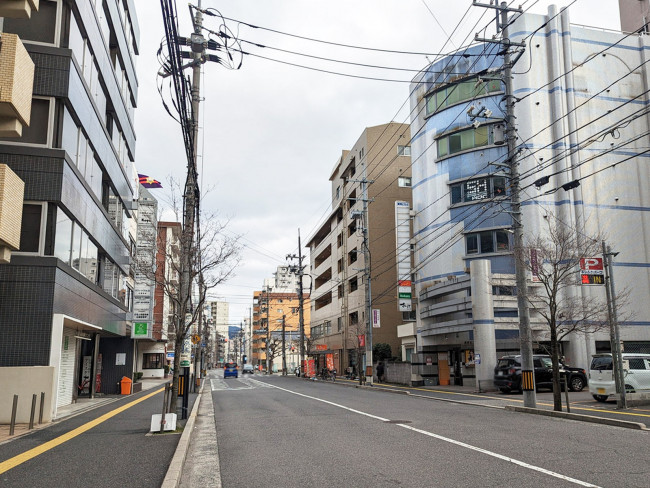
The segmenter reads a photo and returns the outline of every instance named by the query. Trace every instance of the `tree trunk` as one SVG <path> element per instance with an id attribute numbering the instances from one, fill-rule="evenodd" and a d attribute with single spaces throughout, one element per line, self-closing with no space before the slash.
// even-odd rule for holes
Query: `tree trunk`
<path id="1" fill-rule="evenodd" d="M 562 404 L 561 389 L 559 367 L 559 347 L 557 337 L 556 329 L 553 325 L 551 328 L 551 358 L 552 362 L 553 394 L 554 411 L 562 412 Z"/>
<path id="2" fill-rule="evenodd" d="M 182 340 L 179 340 L 179 336 L 177 334 L 176 337 L 174 347 L 174 365 L 173 369 L 172 392 L 170 403 L 172 412 L 170 413 L 177 413 L 177 403 L 179 391 L 180 358 L 182 350 L 183 342 Z"/>

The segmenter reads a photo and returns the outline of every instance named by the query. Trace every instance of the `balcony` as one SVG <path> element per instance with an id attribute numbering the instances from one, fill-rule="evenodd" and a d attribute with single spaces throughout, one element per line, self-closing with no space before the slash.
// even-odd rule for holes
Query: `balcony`
<path id="1" fill-rule="evenodd" d="M 32 95 L 34 75 L 34 64 L 18 36 L 14 34 L 2 33 L 0 39 L 0 137 L 21 137 L 23 126 L 29 126 L 30 120 Z M 4 2 L 0 1 L 0 5 Z"/>
<path id="2" fill-rule="evenodd" d="M 9 263 L 12 250 L 17 250 L 20 245 L 20 241 L 22 214 L 23 205 L 24 185 L 23 181 L 5 164 L 0 164 L 0 263 Z"/>

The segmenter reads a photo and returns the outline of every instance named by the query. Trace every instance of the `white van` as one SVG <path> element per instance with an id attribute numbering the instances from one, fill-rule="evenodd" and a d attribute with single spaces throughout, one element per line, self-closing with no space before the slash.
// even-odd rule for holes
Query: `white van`
<path id="1" fill-rule="evenodd" d="M 615 383 L 613 375 L 613 366 L 612 355 L 610 353 L 593 355 L 589 375 L 589 390 L 595 400 L 601 402 L 605 402 L 609 396 L 616 394 Z M 650 354 L 632 353 L 622 353 L 625 387 L 627 392 L 633 393 L 640 390 L 650 390 Z"/>

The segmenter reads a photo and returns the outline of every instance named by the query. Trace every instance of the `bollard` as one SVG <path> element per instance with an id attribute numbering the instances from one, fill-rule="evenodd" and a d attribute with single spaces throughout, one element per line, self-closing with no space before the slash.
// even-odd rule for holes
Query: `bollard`
<path id="1" fill-rule="evenodd" d="M 38 420 L 39 425 L 42 424 L 43 418 L 43 414 L 45 397 L 45 393 L 43 392 L 41 392 L 40 410 L 39 413 L 39 422 Z"/>
<path id="2" fill-rule="evenodd" d="M 14 435 L 15 423 L 17 410 L 18 396 L 19 395 L 14 395 L 12 411 L 10 426 L 10 430 L 9 435 Z"/>
<path id="3" fill-rule="evenodd" d="M 568 390 L 569 390 L 568 383 L 568 379 L 565 375 L 564 380 L 565 389 L 564 387 L 565 392 L 566 404 L 567 413 L 570 413 L 569 395 Z"/>
<path id="4" fill-rule="evenodd" d="M 164 431 L 165 420 L 165 416 L 167 412 L 168 392 L 169 392 L 170 384 L 166 384 L 164 393 L 163 398 L 163 406 L 160 425 L 160 431 L 161 435 Z"/>
<path id="5" fill-rule="evenodd" d="M 30 430 L 34 428 L 34 422 L 36 405 L 37 395 L 33 393 L 32 399 L 31 412 L 30 417 L 29 428 Z"/>

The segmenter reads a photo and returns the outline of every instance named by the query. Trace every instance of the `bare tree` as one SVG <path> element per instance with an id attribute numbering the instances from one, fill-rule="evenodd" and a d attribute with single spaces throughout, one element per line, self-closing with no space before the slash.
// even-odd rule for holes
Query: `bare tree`
<path id="1" fill-rule="evenodd" d="M 560 379 L 560 342 L 571 333 L 588 333 L 600 330 L 608 326 L 607 303 L 605 297 L 600 297 L 579 293 L 580 279 L 579 266 L 581 258 L 598 256 L 601 252 L 599 238 L 589 238 L 578 235 L 575 230 L 554 219 L 550 214 L 547 218 L 548 228 L 546 233 L 534 236 L 527 240 L 523 248 L 515 251 L 517 264 L 527 269 L 539 286 L 530 287 L 527 296 L 530 308 L 540 315 L 548 328 L 550 339 L 550 355 L 552 360 L 554 399 L 554 410 L 561 411 L 562 405 Z"/>
<path id="2" fill-rule="evenodd" d="M 170 403 L 175 410 L 177 404 L 181 355 L 185 339 L 198 321 L 205 306 L 207 292 L 232 277 L 240 259 L 239 236 L 229 236 L 225 234 L 228 222 L 221 222 L 215 215 L 201 212 L 200 217 L 200 226 L 197 232 L 190 232 L 182 229 L 172 242 L 166 242 L 160 233 L 157 237 L 158 256 L 153 264 L 150 259 L 138 259 L 135 264 L 136 270 L 161 288 L 170 302 L 170 313 L 171 317 L 169 335 L 174 344 L 173 388 Z M 178 184 L 172 181 L 172 208 L 179 221 L 180 209 L 178 194 Z M 200 281 L 198 297 L 192 294 L 190 289 L 184 289 L 182 272 L 189 276 L 188 282 L 191 288 Z M 182 255 L 185 248 L 189 250 L 189 258 Z M 189 270 L 185 269 L 184 263 L 190 262 Z"/>
<path id="3" fill-rule="evenodd" d="M 275 337 L 271 337 L 270 342 L 266 342 L 262 350 L 266 351 L 266 355 L 268 356 L 269 360 L 269 370 L 266 374 L 271 374 L 273 370 L 273 360 L 278 357 L 282 354 L 282 339 Z"/>

